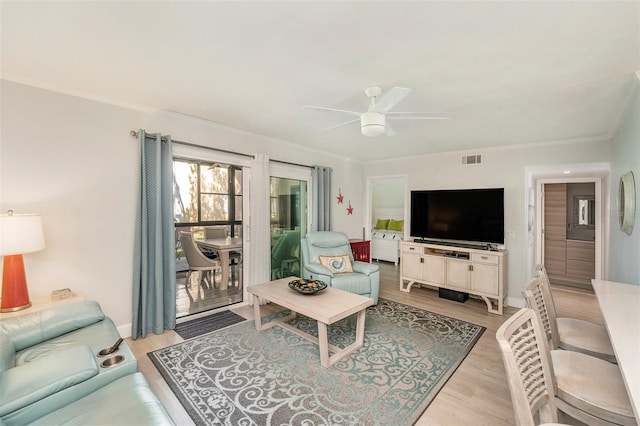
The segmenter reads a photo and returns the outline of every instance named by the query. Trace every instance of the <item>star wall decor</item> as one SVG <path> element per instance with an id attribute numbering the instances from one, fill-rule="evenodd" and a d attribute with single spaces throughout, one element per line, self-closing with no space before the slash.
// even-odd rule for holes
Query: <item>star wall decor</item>
<path id="1" fill-rule="evenodd" d="M 351 204 L 349 199 L 349 206 L 347 208 L 347 215 L 352 215 L 353 213 L 353 206 L 352 208 Z"/>
<path id="2" fill-rule="evenodd" d="M 343 204 L 343 201 L 344 197 L 341 193 L 341 191 L 339 188 L 339 195 L 337 196 L 337 200 L 338 204 Z"/>

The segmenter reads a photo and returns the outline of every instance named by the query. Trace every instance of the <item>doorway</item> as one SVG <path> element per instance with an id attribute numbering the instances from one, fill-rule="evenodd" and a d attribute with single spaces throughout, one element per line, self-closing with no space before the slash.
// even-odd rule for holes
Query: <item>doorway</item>
<path id="1" fill-rule="evenodd" d="M 176 244 L 176 318 L 180 318 L 226 307 L 243 301 L 242 256 L 243 201 L 244 174 L 242 166 L 208 160 L 178 158 L 174 158 L 173 165 L 174 188 L 173 195 L 174 217 L 174 228 Z"/>
<path id="2" fill-rule="evenodd" d="M 543 260 L 552 285 L 574 287 L 586 290 L 592 290 L 591 281 L 595 276 L 595 185 L 592 181 L 582 183 L 547 183 L 543 185 L 544 214 L 543 219 Z"/>
<path id="3" fill-rule="evenodd" d="M 600 179 L 586 179 L 540 179 L 537 183 L 539 197 L 538 210 L 540 225 L 536 234 L 537 249 L 536 263 L 544 263 L 550 282 L 553 286 L 592 291 L 591 279 L 602 277 L 602 216 L 601 211 L 602 199 Z"/>
<path id="4" fill-rule="evenodd" d="M 405 174 L 395 176 L 383 176 L 367 178 L 365 225 L 363 229 L 363 239 L 370 240 L 370 256 L 372 260 L 391 262 L 397 267 L 400 260 L 400 242 L 408 236 L 408 222 L 407 211 L 408 199 L 407 178 Z M 380 229 L 374 229 L 378 220 L 387 221 L 391 219 L 401 224 L 398 229 L 384 231 Z"/>
<path id="5" fill-rule="evenodd" d="M 367 185 L 366 202 L 367 208 L 365 220 L 368 225 L 374 224 L 376 219 L 376 209 L 383 208 L 388 208 L 399 209 L 402 213 L 405 225 L 407 223 L 407 212 L 406 207 L 408 203 L 407 175 L 398 175 L 396 176 L 380 176 L 367 178 Z M 365 233 L 366 238 L 371 238 L 371 226 L 366 226 Z M 406 225 L 403 229 L 407 229 Z"/>

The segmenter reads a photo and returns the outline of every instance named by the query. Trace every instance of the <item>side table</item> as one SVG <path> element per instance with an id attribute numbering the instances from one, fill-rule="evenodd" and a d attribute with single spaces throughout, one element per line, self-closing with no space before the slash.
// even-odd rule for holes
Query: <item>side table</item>
<path id="1" fill-rule="evenodd" d="M 361 239 L 348 239 L 352 250 L 353 256 L 356 261 L 360 261 L 369 263 L 371 262 L 370 253 L 370 241 Z"/>
<path id="2" fill-rule="evenodd" d="M 76 291 L 69 297 L 58 300 L 52 300 L 50 296 L 31 299 L 32 306 L 22 310 L 4 313 L 0 313 L 0 320 L 12 317 L 26 314 L 39 311 L 57 306 L 68 303 L 80 301 L 85 299 L 84 294 L 81 292 Z"/>

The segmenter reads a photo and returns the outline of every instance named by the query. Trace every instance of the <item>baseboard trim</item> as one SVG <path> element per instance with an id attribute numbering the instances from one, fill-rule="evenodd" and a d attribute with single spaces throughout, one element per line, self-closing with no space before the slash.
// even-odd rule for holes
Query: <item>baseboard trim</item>
<path id="1" fill-rule="evenodd" d="M 507 300 L 508 304 L 510 307 L 519 308 L 524 308 L 526 305 L 524 299 L 520 298 L 512 297 L 508 297 Z"/>

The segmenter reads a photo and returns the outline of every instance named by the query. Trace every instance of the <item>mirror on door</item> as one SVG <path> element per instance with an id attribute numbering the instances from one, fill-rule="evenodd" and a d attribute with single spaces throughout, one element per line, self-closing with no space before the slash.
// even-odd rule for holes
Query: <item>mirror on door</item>
<path id="1" fill-rule="evenodd" d="M 566 183 L 566 239 L 570 240 L 591 241 L 595 241 L 596 210 L 595 184 L 590 182 L 581 183 Z"/>
<path id="2" fill-rule="evenodd" d="M 595 227 L 595 197 L 592 195 L 576 195 L 573 202 L 574 218 L 574 226 L 579 227 Z"/>

